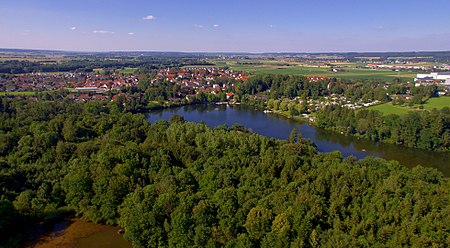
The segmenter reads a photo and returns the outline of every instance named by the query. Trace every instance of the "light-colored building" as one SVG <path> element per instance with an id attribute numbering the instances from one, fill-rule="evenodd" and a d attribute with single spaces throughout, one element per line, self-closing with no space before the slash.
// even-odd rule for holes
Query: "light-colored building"
<path id="1" fill-rule="evenodd" d="M 450 78 L 448 78 L 447 80 L 446 78 L 444 85 L 448 87 L 450 87 Z"/>
<path id="2" fill-rule="evenodd" d="M 91 87 L 77 87 L 72 91 L 79 93 L 103 93 L 107 92 L 107 89 L 103 88 Z"/>
<path id="3" fill-rule="evenodd" d="M 427 85 L 431 84 L 435 84 L 443 86 L 446 86 L 448 92 L 450 89 L 450 72 L 432 72 L 434 73 L 424 74 L 417 74 L 416 78 L 415 79 L 415 86 Z"/>
<path id="4" fill-rule="evenodd" d="M 442 80 L 444 81 L 450 79 L 450 72 L 431 72 L 433 73 L 425 74 L 417 74 L 415 81 L 417 81 L 425 79 L 431 78 L 434 80 Z"/>

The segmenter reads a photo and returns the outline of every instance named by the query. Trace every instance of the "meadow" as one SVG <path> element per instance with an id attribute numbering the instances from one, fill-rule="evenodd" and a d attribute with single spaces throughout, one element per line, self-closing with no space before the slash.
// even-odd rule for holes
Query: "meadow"
<path id="1" fill-rule="evenodd" d="M 7 96 L 5 95 L 14 96 L 30 96 L 35 95 L 36 92 L 31 91 L 23 92 L 2 92 L 4 91 L 0 92 L 0 96 Z"/>
<path id="2" fill-rule="evenodd" d="M 138 68 L 124 67 L 126 68 L 115 69 L 115 72 L 123 74 L 133 74 L 137 69 Z M 94 69 L 94 73 L 95 72 L 103 74 L 105 71 L 105 69 L 101 68 L 97 69 Z"/>
<path id="3" fill-rule="evenodd" d="M 423 106 L 424 111 L 425 110 L 440 109 L 446 107 L 450 107 L 450 97 L 446 96 L 442 96 L 444 97 L 438 97 L 430 98 L 426 103 L 421 105 L 417 105 L 413 107 L 407 107 L 403 106 L 393 105 L 390 103 L 386 103 L 369 107 L 368 109 L 374 110 L 378 110 L 386 115 L 392 114 L 403 115 L 409 112 L 410 111 L 414 111 L 423 110 L 418 108 L 419 106 Z"/>
<path id="4" fill-rule="evenodd" d="M 425 110 L 431 110 L 434 108 L 440 109 L 444 107 L 450 107 L 450 97 L 448 96 L 442 96 L 444 97 L 431 98 L 423 105 Z"/>
<path id="5" fill-rule="evenodd" d="M 333 63 L 332 67 L 337 68 L 337 72 L 333 71 L 330 64 L 320 63 L 309 63 L 307 64 L 295 62 L 274 61 L 260 60 L 245 60 L 225 61 L 222 60 L 213 62 L 218 66 L 222 66 L 226 65 L 235 70 L 246 71 L 252 74 L 289 74 L 311 76 L 316 76 L 333 77 L 345 79 L 370 79 L 386 81 L 392 81 L 397 78 L 398 78 L 405 82 L 412 81 L 416 74 L 414 72 L 402 71 L 394 71 L 386 69 L 376 69 L 364 68 L 365 64 L 361 63 Z"/>
<path id="6" fill-rule="evenodd" d="M 385 115 L 394 114 L 400 115 L 404 115 L 408 113 L 410 111 L 414 110 L 414 109 L 403 107 L 404 106 L 393 105 L 390 103 L 385 103 L 383 104 L 377 105 L 369 107 L 368 109 L 373 110 L 377 110 L 381 112 Z"/>
<path id="7" fill-rule="evenodd" d="M 134 68 L 126 67 L 127 68 L 117 69 L 118 74 L 119 73 L 124 74 L 133 74 L 137 69 L 138 68 Z"/>

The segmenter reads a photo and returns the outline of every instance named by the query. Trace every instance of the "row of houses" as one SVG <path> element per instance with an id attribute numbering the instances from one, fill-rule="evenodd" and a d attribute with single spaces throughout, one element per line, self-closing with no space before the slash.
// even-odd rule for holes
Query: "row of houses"
<path id="1" fill-rule="evenodd" d="M 84 96 L 82 97 L 73 97 L 78 101 L 83 101 L 91 99 L 96 95 L 105 95 L 109 92 L 118 93 L 125 89 L 133 87 L 141 87 L 140 82 L 144 77 L 148 78 L 148 85 L 146 87 L 167 82 L 176 85 L 177 93 L 176 95 L 182 98 L 188 95 L 195 95 L 200 93 L 217 94 L 221 93 L 226 95 L 226 99 L 230 99 L 234 96 L 231 92 L 236 80 L 245 80 L 249 77 L 242 72 L 231 70 L 226 68 L 210 67 L 193 67 L 191 68 L 171 68 L 151 69 L 146 73 L 137 75 L 116 73 L 104 74 L 96 72 L 90 73 L 62 73 L 58 74 L 42 73 L 34 73 L 14 75 L 10 75 L 0 78 L 0 91 L 12 92 L 21 91 L 51 91 L 61 89 L 68 89 L 77 96 Z"/>
<path id="2" fill-rule="evenodd" d="M 7 75 L 0 78 L 0 91 L 12 92 L 19 91 L 49 91 L 63 89 L 75 89 L 74 92 L 102 92 L 106 90 L 118 90 L 122 87 L 129 87 L 138 83 L 138 76 L 114 73 L 110 75 L 106 75 L 95 73 L 61 73 L 57 74 L 47 73 L 28 73 L 30 74 Z"/>

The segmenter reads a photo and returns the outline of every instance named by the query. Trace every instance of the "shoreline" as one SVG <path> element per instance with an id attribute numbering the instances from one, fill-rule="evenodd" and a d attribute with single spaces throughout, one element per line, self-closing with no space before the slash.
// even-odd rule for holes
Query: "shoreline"
<path id="1" fill-rule="evenodd" d="M 116 244 L 116 247 L 132 247 L 130 242 L 124 239 L 123 236 L 118 234 L 120 227 L 101 224 L 98 224 L 71 216 L 72 217 L 67 217 L 52 224 L 45 230 L 33 230 L 36 232 L 45 231 L 30 239 L 21 247 L 32 248 L 70 247 L 89 247 L 95 242 L 101 242 L 102 247 L 113 247 L 112 245 Z"/>

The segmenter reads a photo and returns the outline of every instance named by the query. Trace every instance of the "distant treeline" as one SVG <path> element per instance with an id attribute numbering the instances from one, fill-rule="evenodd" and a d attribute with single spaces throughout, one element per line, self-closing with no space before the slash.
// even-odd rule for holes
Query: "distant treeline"
<path id="1" fill-rule="evenodd" d="M 136 247 L 394 247 L 410 246 L 417 247 L 449 246 L 450 210 L 449 182 L 438 170 L 419 167 L 410 170 L 393 161 L 372 158 L 356 161 L 354 157 L 342 158 L 341 152 L 317 153 L 314 145 L 293 130 L 288 141 L 277 140 L 246 132 L 242 126 L 209 128 L 205 125 L 185 122 L 181 116 L 175 116 L 169 121 L 148 122 L 145 115 L 121 112 L 114 103 L 73 103 L 65 101 L 38 102 L 0 98 L 0 246 L 13 246 L 15 237 L 33 226 L 28 222 L 32 216 L 39 220 L 62 207 L 72 207 L 79 216 L 92 221 L 119 225 L 125 229 L 125 237 Z"/>
<path id="2" fill-rule="evenodd" d="M 404 58 L 410 60 L 414 60 L 418 62 L 446 62 L 450 61 L 450 51 L 424 51 L 422 52 L 376 52 L 354 53 L 342 53 L 338 54 L 350 60 L 358 60 L 362 57 L 379 57 L 378 61 L 379 60 L 386 60 L 390 59 L 392 60 Z"/>
<path id="3" fill-rule="evenodd" d="M 191 58 L 143 57 L 139 59 L 126 59 L 122 58 L 114 59 L 105 58 L 83 59 L 74 59 L 64 60 L 58 63 L 46 63 L 27 61 L 23 61 L 13 60 L 0 62 L 0 73 L 14 74 L 38 72 L 90 72 L 96 68 L 103 68 L 110 69 L 128 67 L 172 67 L 188 65 L 213 65 L 201 59 Z"/>

